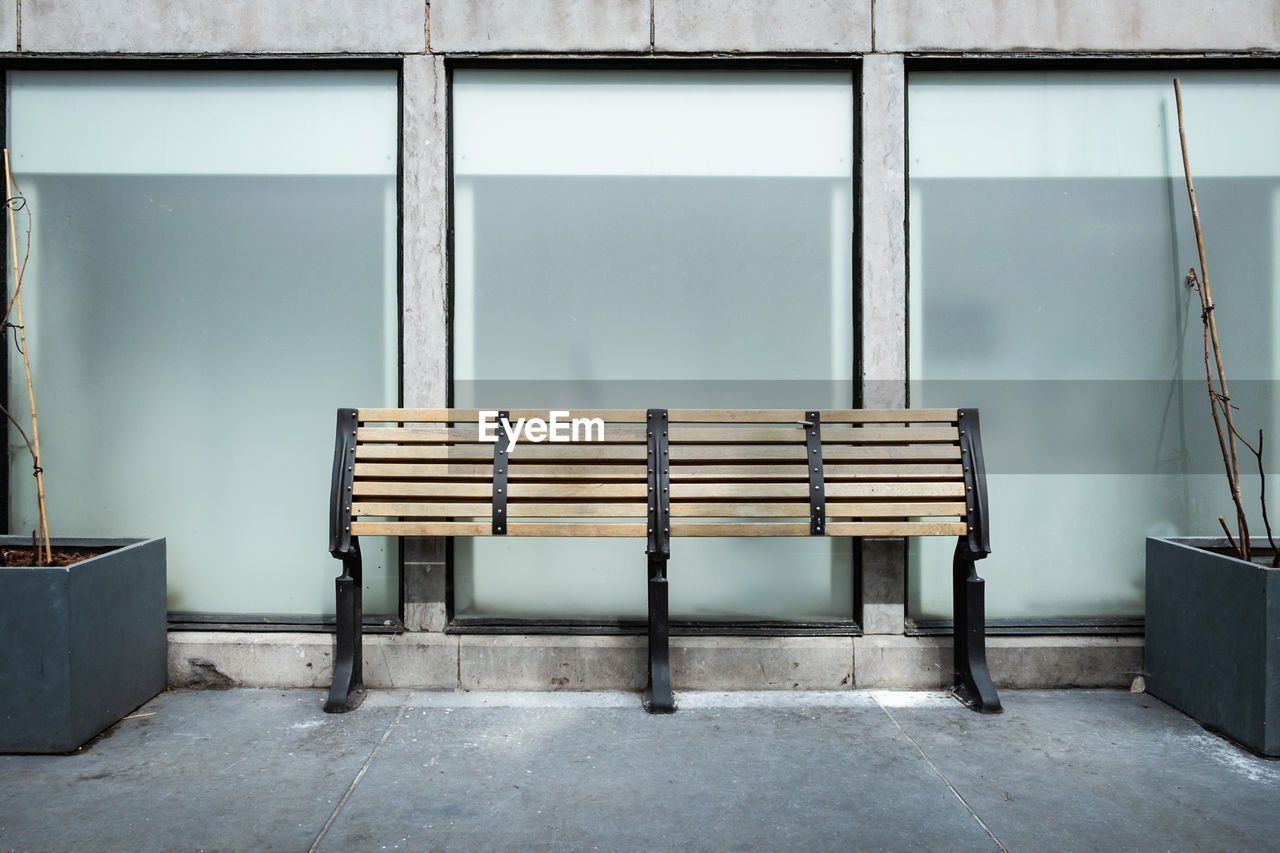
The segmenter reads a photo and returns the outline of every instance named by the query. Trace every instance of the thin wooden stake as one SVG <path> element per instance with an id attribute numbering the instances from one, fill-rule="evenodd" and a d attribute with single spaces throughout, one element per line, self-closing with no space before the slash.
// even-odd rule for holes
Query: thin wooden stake
<path id="1" fill-rule="evenodd" d="M 1236 509 L 1240 543 L 1235 546 L 1241 559 L 1249 561 L 1251 557 L 1249 532 L 1241 492 L 1239 466 L 1236 445 L 1236 435 L 1231 412 L 1230 396 L 1221 354 L 1208 273 L 1205 247 L 1190 166 L 1184 126 L 1180 79 L 1174 77 L 1174 83 L 1179 135 L 1185 178 L 1190 205 L 1200 264 L 1200 291 L 1204 322 L 1209 330 L 1220 391 L 1215 397 L 1210 382 L 1211 404 L 1214 408 L 1214 418 L 1221 441 L 1223 437 L 1216 414 L 1219 407 L 1226 422 L 1225 444 L 1229 451 L 1224 460 L 1233 501 Z"/>
<path id="2" fill-rule="evenodd" d="M 32 439 L 35 474 L 37 485 L 39 525 L 42 536 L 46 563 L 52 563 L 51 545 L 45 499 L 38 430 L 37 413 L 24 329 L 21 296 L 21 273 L 18 260 L 17 238 L 12 200 L 12 180 L 9 153 L 7 147 L 4 151 L 4 160 L 9 229 L 15 285 L 14 309 L 28 392 L 32 424 Z"/>

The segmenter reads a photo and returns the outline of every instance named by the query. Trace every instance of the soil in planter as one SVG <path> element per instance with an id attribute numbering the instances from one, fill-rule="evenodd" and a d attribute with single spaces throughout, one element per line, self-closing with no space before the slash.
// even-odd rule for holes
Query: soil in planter
<path id="1" fill-rule="evenodd" d="M 1269 549 L 1262 549 L 1254 547 L 1251 552 L 1251 561 L 1253 564 L 1268 568 L 1273 567 L 1275 559 L 1275 554 Z M 1235 549 L 1228 546 L 1212 546 L 1203 548 L 1204 550 L 1225 556 L 1235 557 L 1236 553 Z"/>
<path id="2" fill-rule="evenodd" d="M 52 553 L 52 561 L 41 562 L 41 565 L 53 567 L 63 567 L 74 564 L 114 549 L 62 548 L 53 548 Z M 23 548 L 8 548 L 0 549 L 0 566 L 13 567 L 31 567 L 36 565 L 33 556 L 33 549 L 29 547 Z"/>

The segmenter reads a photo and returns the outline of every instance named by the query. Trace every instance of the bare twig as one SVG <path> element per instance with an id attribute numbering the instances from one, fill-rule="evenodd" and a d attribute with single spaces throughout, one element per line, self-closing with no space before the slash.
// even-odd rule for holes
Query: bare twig
<path id="1" fill-rule="evenodd" d="M 25 212 L 27 221 L 23 256 L 20 267 L 16 270 L 16 279 L 14 285 L 14 292 L 9 301 L 3 318 L 0 322 L 0 326 L 7 327 L 9 318 L 20 295 L 22 283 L 25 277 L 25 273 L 30 256 L 33 219 L 31 211 L 16 179 L 11 174 L 9 178 L 12 184 L 12 194 L 7 198 L 6 205 L 9 209 L 10 225 L 12 232 L 12 212 L 19 207 Z"/>
<path id="2" fill-rule="evenodd" d="M 1223 516 L 1218 516 L 1218 521 L 1225 535 L 1233 550 L 1240 551 L 1227 525 Z"/>
<path id="3" fill-rule="evenodd" d="M 21 279 L 24 266 L 19 264 L 17 242 L 17 233 L 14 221 L 14 205 L 11 200 L 7 205 L 15 289 L 13 305 L 26 378 L 32 426 L 31 447 L 37 485 L 39 528 L 42 536 L 46 563 L 52 562 L 51 545 L 45 499 L 43 476 L 40 454 L 37 413 L 23 321 L 21 294 Z M 12 178 L 8 149 L 3 149 L 6 184 L 6 198 L 13 199 Z"/>
<path id="4" fill-rule="evenodd" d="M 1264 435 L 1263 430 L 1259 428 L 1257 448 L 1253 446 L 1242 436 L 1237 433 L 1237 437 L 1240 441 L 1255 457 L 1260 479 L 1260 495 L 1261 511 L 1265 532 L 1272 551 L 1271 567 L 1280 567 L 1280 552 L 1277 548 L 1269 521 L 1266 500 L 1266 486 L 1265 471 L 1263 461 L 1263 449 Z"/>
<path id="5" fill-rule="evenodd" d="M 1238 495 L 1237 480 L 1231 467 L 1227 441 L 1228 432 L 1223 429 L 1220 408 L 1224 408 L 1223 399 L 1214 386 L 1211 364 L 1211 341 L 1206 309 L 1206 297 L 1195 269 L 1191 267 L 1186 277 L 1187 284 L 1196 290 L 1202 306 L 1203 331 L 1202 335 L 1204 354 L 1205 372 L 1212 417 L 1228 481 L 1233 495 Z M 1229 429 L 1234 430 L 1233 425 L 1228 423 Z M 1229 400 L 1224 405 L 1229 406 Z"/>
<path id="6" fill-rule="evenodd" d="M 28 448 L 29 453 L 35 458 L 35 451 L 30 440 L 20 424 L 4 406 L 0 405 L 0 414 L 3 414 L 18 431 Z"/>
<path id="7" fill-rule="evenodd" d="M 20 434 L 26 444 L 33 461 L 33 476 L 39 476 L 39 472 L 34 463 L 36 455 L 31 442 L 20 424 L 4 406 L 0 404 L 0 411 Z M 33 541 L 32 552 L 34 565 L 39 566 L 45 564 L 40 550 Z M 0 553 L 0 565 L 8 565 L 7 560 Z"/>
<path id="8" fill-rule="evenodd" d="M 1234 546 L 1239 557 L 1247 561 L 1251 559 L 1249 531 L 1240 488 L 1239 465 L 1236 449 L 1236 431 L 1234 427 L 1228 386 L 1222 358 L 1215 317 L 1202 230 L 1189 161 L 1184 124 L 1180 80 L 1175 77 L 1174 81 L 1179 135 L 1185 178 L 1195 234 L 1200 265 L 1199 283 L 1197 289 L 1201 299 L 1202 321 L 1210 340 L 1217 373 L 1217 389 L 1214 388 L 1212 375 L 1208 368 L 1208 347 L 1206 351 L 1206 369 L 1215 426 L 1218 430 L 1220 442 L 1224 447 L 1224 463 L 1233 502 L 1236 509 L 1239 544 Z M 1224 435 L 1219 420 L 1219 408 L 1227 428 Z"/>

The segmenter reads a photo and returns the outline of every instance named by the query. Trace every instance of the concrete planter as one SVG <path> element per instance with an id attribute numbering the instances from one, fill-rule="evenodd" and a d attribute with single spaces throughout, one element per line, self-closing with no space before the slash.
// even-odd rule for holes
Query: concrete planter
<path id="1" fill-rule="evenodd" d="M 164 539 L 54 539 L 54 547 L 115 548 L 76 564 L 60 568 L 0 568 L 0 731 L 0 752 L 57 753 L 73 751 L 163 690 L 166 685 L 166 552 Z M 30 546 L 30 538 L 0 536 L 0 547 Z"/>
<path id="2" fill-rule="evenodd" d="M 1228 546 L 1224 539 L 1204 538 L 1146 539 L 1146 683 L 1150 693 L 1260 754 L 1280 757 L 1280 570 L 1250 563 L 1209 549 Z M 1265 540 L 1254 540 L 1254 550 L 1268 549 Z"/>

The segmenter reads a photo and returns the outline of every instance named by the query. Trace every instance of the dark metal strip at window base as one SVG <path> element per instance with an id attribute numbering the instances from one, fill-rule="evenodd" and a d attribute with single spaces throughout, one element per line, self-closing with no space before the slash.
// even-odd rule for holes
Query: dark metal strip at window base
<path id="1" fill-rule="evenodd" d="M 639 619 L 597 619 L 593 620 L 523 619 L 484 617 L 460 617 L 443 629 L 445 634 L 502 635 L 576 635 L 580 636 L 643 635 L 647 632 L 647 622 Z M 857 623 L 849 620 L 804 622 L 728 620 L 674 620 L 669 623 L 670 636 L 742 636 L 765 637 L 816 636 L 851 637 L 862 636 L 863 632 Z"/>
<path id="2" fill-rule="evenodd" d="M 333 633 L 338 629 L 336 617 L 313 617 L 282 614 L 210 614 L 171 612 L 168 618 L 168 631 L 230 631 L 241 632 L 250 631 L 264 633 L 278 632 Z M 362 634 L 399 634 L 405 631 L 404 625 L 398 617 L 363 616 L 360 623 Z"/>
<path id="3" fill-rule="evenodd" d="M 506 535 L 507 517 L 509 438 L 507 431 L 502 425 L 510 419 L 509 410 L 500 410 L 497 414 L 499 425 L 494 450 L 492 485 L 492 534 Z"/>
<path id="4" fill-rule="evenodd" d="M 805 429 L 809 471 L 811 519 L 810 535 L 823 535 L 825 531 L 825 494 L 821 436 L 820 412 L 816 411 L 807 411 L 806 416 Z"/>
<path id="5" fill-rule="evenodd" d="M 1145 631 L 1143 619 L 1094 619 L 1045 618 L 1041 619 L 990 619 L 985 621 L 985 633 L 989 636 L 1128 636 L 1142 635 Z M 954 633 L 954 621 L 949 619 L 913 619 L 907 618 L 905 630 L 906 636 L 948 636 Z"/>

